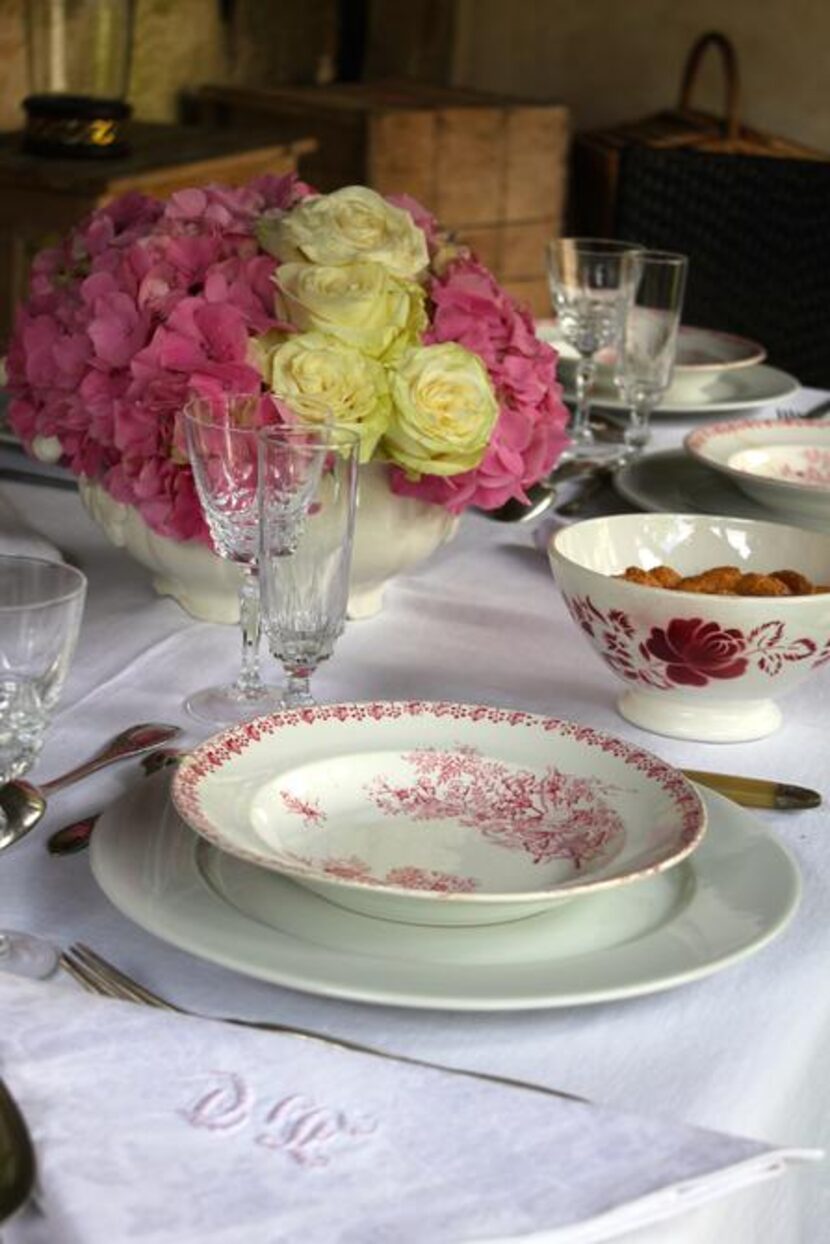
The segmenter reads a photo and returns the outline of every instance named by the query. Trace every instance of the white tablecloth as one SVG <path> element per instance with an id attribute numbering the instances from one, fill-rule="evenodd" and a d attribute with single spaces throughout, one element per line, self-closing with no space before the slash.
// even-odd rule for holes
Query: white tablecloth
<path id="1" fill-rule="evenodd" d="M 803 874 L 802 906 L 789 930 L 761 953 L 704 981 L 643 998 L 568 1010 L 476 1015 L 376 1007 L 304 995 L 248 979 L 175 949 L 133 925 L 106 901 L 90 875 L 88 854 L 56 859 L 44 851 L 47 834 L 65 822 L 100 807 L 138 778 L 134 761 L 54 797 L 43 824 L 0 861 L 0 924 L 41 934 L 61 944 L 83 939 L 158 990 L 198 1010 L 296 1023 L 437 1061 L 538 1081 L 620 1108 L 668 1115 L 690 1123 L 782 1144 L 830 1148 L 830 1100 L 827 1053 L 830 1042 L 830 920 L 830 821 L 826 806 L 813 812 L 759 814 L 796 856 Z M 314 678 L 320 700 L 439 698 L 512 706 L 575 719 L 632 739 L 677 764 L 782 779 L 829 790 L 826 764 L 829 676 L 820 677 L 787 698 L 783 728 L 770 738 L 746 744 L 703 745 L 648 735 L 615 714 L 615 682 L 576 633 L 529 528 L 502 525 L 469 513 L 456 539 L 421 567 L 389 585 L 382 614 L 348 626 L 331 660 Z M 71 492 L 6 482 L 0 493 L 86 571 L 91 585 L 81 641 L 51 733 L 33 779 L 47 779 L 82 759 L 117 729 L 138 720 L 179 721 L 191 742 L 205 735 L 184 715 L 180 702 L 193 688 L 236 673 L 239 640 L 236 630 L 194 622 L 173 601 L 155 597 L 148 573 L 106 542 Z M 738 1195 L 636 1240 L 816 1243 L 825 1237 L 830 1207 L 825 1163 Z M 686 426 L 679 420 L 657 419 L 654 449 L 677 444 Z M 805 407 L 818 395 L 804 392 L 800 399 Z"/>

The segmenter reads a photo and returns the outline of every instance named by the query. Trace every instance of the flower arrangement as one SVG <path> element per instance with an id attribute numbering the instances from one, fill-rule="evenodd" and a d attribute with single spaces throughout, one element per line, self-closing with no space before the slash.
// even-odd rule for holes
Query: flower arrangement
<path id="1" fill-rule="evenodd" d="M 319 195 L 292 175 L 259 179 L 244 188 L 185 189 L 163 202 L 132 193 L 98 210 L 56 247 L 35 257 L 27 302 L 21 307 L 8 355 L 11 424 L 33 456 L 64 463 L 77 475 L 100 483 L 112 497 L 136 508 L 153 532 L 181 541 L 208 539 L 177 421 L 189 392 L 272 392 L 309 420 L 333 417 L 359 433 L 362 461 L 386 460 L 391 490 L 460 512 L 469 506 L 495 508 L 549 472 L 566 442 L 566 413 L 556 381 L 556 352 L 536 338 L 532 321 L 468 250 L 452 242 L 426 210 L 406 196 L 388 200 L 362 186 Z"/>

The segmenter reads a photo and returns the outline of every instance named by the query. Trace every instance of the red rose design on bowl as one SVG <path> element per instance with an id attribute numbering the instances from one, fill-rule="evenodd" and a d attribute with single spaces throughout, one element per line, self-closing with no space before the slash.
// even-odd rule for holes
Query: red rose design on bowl
<path id="1" fill-rule="evenodd" d="M 675 618 L 665 628 L 653 627 L 642 648 L 643 655 L 655 657 L 666 664 L 665 674 L 675 684 L 691 686 L 704 686 L 712 679 L 727 679 L 739 677 L 745 672 L 748 662 L 744 654 L 746 642 L 743 632 L 734 628 L 725 629 L 717 623 L 698 618 L 682 619 Z"/>

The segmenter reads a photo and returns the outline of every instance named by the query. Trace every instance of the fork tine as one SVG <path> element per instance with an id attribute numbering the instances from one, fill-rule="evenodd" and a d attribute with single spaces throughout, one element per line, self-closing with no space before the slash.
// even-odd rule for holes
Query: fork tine
<path id="1" fill-rule="evenodd" d="M 61 967 L 80 984 L 90 992 L 107 998 L 137 1002 L 137 999 L 122 986 L 85 964 L 74 955 L 71 950 L 63 953 L 60 958 Z"/>
<path id="2" fill-rule="evenodd" d="M 59 957 L 60 967 L 70 976 L 90 992 L 104 996 L 112 996 L 108 988 L 106 988 L 95 978 L 67 952 L 62 952 Z"/>
<path id="3" fill-rule="evenodd" d="M 109 996 L 140 1003 L 161 1009 L 178 1010 L 173 1004 L 138 983 L 83 944 L 76 943 L 63 955 L 62 960 L 67 970 L 83 983 L 88 982 L 101 993 L 105 993 Z"/>

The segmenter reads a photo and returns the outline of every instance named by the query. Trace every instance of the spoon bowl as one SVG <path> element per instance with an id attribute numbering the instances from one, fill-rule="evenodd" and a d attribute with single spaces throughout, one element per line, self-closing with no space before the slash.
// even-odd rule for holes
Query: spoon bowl
<path id="1" fill-rule="evenodd" d="M 16 779 L 0 786 L 0 851 L 20 840 L 39 822 L 47 808 L 47 796 L 112 763 L 150 751 L 180 734 L 180 727 L 163 723 L 142 723 L 130 727 L 116 735 L 87 761 L 38 788 L 24 779 Z"/>
<path id="2" fill-rule="evenodd" d="M 39 789 L 23 779 L 18 779 L 0 786 L 0 851 L 23 836 L 39 822 L 47 808 L 46 799 Z"/>

